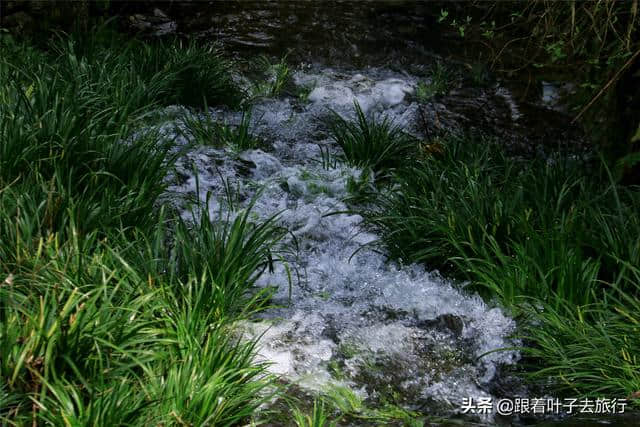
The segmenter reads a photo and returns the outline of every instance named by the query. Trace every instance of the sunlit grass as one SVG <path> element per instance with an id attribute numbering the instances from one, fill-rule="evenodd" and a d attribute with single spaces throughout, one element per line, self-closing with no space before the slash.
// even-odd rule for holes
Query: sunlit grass
<path id="1" fill-rule="evenodd" d="M 258 277 L 280 259 L 274 247 L 285 232 L 274 225 L 274 219 L 263 222 L 249 221 L 251 208 L 221 220 L 209 216 L 208 207 L 194 207 L 195 223 L 187 223 L 161 201 L 177 156 L 156 132 L 139 129 L 145 114 L 159 106 L 178 102 L 196 107 L 218 102 L 235 104 L 237 92 L 230 77 L 230 65 L 215 49 L 195 44 L 152 44 L 125 40 L 109 32 L 96 32 L 82 38 L 57 36 L 44 51 L 1 38 L 0 101 L 0 282 L 0 423 L 10 425 L 136 425 L 152 424 L 233 425 L 248 421 L 272 392 L 265 389 L 274 383 L 262 364 L 254 361 L 254 342 L 239 341 L 229 330 L 231 321 L 264 308 L 268 293 L 253 288 Z M 242 120 L 245 131 L 225 130 L 226 142 L 249 147 L 248 118 Z"/>
<path id="2" fill-rule="evenodd" d="M 309 407 L 306 411 L 294 405 L 292 407 L 291 414 L 296 426 L 303 427 L 328 427 L 340 425 L 404 425 L 414 427 L 424 426 L 424 417 L 419 416 L 416 412 L 391 404 L 384 404 L 377 407 L 370 407 L 349 387 L 334 385 L 328 388 L 325 393 L 313 399 L 313 406 Z"/>
<path id="3" fill-rule="evenodd" d="M 526 349 L 538 362 L 530 367 L 529 377 L 556 387 L 559 391 L 593 395 L 604 392 L 623 397 L 638 390 L 637 343 L 640 339 L 637 315 L 640 278 L 637 268 L 640 263 L 640 193 L 637 188 L 626 188 L 616 184 L 604 163 L 587 165 L 560 154 L 553 160 L 522 160 L 506 157 L 501 147 L 488 140 L 453 138 L 444 144 L 440 153 L 428 155 L 395 171 L 392 187 L 376 195 L 374 208 L 364 212 L 367 222 L 381 233 L 381 240 L 391 256 L 407 262 L 421 262 L 469 282 L 470 289 L 479 291 L 489 298 L 496 297 L 515 314 L 527 315 L 523 325 Z"/>
<path id="4" fill-rule="evenodd" d="M 297 427 L 332 427 L 337 426 L 337 421 L 330 421 L 330 417 L 325 406 L 325 402 L 321 399 L 316 399 L 313 403 L 313 407 L 310 414 L 303 413 L 300 409 L 294 408 L 292 412 L 293 419 Z"/>
<path id="5" fill-rule="evenodd" d="M 230 425 L 250 416 L 268 394 L 259 392 L 270 384 L 263 365 L 253 363 L 254 345 L 233 340 L 225 327 L 226 321 L 235 319 L 227 307 L 243 308 L 247 295 L 224 293 L 225 299 L 211 299 L 212 291 L 219 285 L 197 271 L 186 271 L 184 281 L 168 273 L 148 274 L 149 269 L 137 263 L 152 258 L 148 251 L 143 257 L 124 260 L 131 242 L 115 234 L 101 243 L 95 233 L 79 241 L 60 242 L 55 235 L 41 241 L 32 256 L 30 269 L 16 269 L 4 277 L 0 292 L 0 361 L 0 373 L 5 382 L 4 399 L 8 406 L 3 408 L 0 416 L 17 421 L 35 416 L 45 422 L 60 423 L 66 419 L 81 425 L 96 423 L 100 425 L 137 425 L 147 422 L 169 422 L 176 416 L 195 423 L 214 420 L 216 425 Z M 239 274 L 253 274 L 247 268 L 241 273 L 232 273 L 229 265 L 225 271 L 233 278 L 240 280 Z M 170 248 L 165 248 L 166 258 L 160 265 L 168 266 Z M 39 407 L 33 412 L 32 399 Z M 144 245 L 135 245 L 144 252 Z"/>

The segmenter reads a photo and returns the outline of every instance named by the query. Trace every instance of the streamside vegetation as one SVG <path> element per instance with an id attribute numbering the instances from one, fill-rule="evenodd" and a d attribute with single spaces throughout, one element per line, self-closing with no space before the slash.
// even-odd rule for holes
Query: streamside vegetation
<path id="1" fill-rule="evenodd" d="M 190 139 L 199 144 L 211 146 L 218 148 L 226 146 L 239 151 L 258 148 L 262 142 L 260 139 L 253 135 L 252 128 L 252 110 L 246 109 L 243 113 L 240 122 L 236 125 L 218 121 L 214 119 L 206 112 L 202 115 L 196 114 L 185 114 L 181 119 L 184 125 L 185 129 L 182 133 Z"/>
<path id="2" fill-rule="evenodd" d="M 627 181 L 638 184 L 637 177 L 640 166 L 637 141 L 640 129 L 640 118 L 638 106 L 638 72 L 640 61 L 640 18 L 638 1 L 570 1 L 562 2 L 528 0 L 517 2 L 493 2 L 477 1 L 467 2 L 464 6 L 443 2 L 437 20 L 445 31 L 449 29 L 464 41 L 464 48 L 471 52 L 470 58 L 485 64 L 493 71 L 505 76 L 525 75 L 532 89 L 539 80 L 568 81 L 575 85 L 566 100 L 575 123 L 579 123 L 599 146 L 604 156 L 618 161 L 623 168 Z"/>
<path id="3" fill-rule="evenodd" d="M 162 105 L 178 103 L 193 107 L 223 103 L 236 106 L 243 94 L 231 80 L 232 64 L 212 48 L 191 43 L 149 43 L 125 39 L 105 30 L 76 37 L 58 35 L 41 48 L 14 40 L 3 34 L 0 40 L 0 421 L 4 425 L 233 425 L 248 421 L 276 389 L 263 364 L 254 361 L 255 343 L 242 341 L 229 331 L 233 321 L 262 308 L 269 294 L 251 289 L 263 270 L 272 266 L 283 231 L 270 220 L 257 224 L 250 220 L 250 207 L 229 217 L 211 218 L 206 203 L 193 205 L 193 216 L 202 220 L 196 225 L 183 219 L 160 199 L 177 156 L 154 131 L 144 130 L 144 114 Z"/>
<path id="4" fill-rule="evenodd" d="M 176 103 L 192 109 L 181 118 L 185 135 L 197 143 L 243 150 L 261 144 L 252 134 L 249 108 L 239 124 L 218 123 L 198 113 L 208 106 L 247 107 L 246 99 L 280 95 L 291 81 L 287 62 L 261 64 L 269 80 L 244 92 L 233 80 L 234 65 L 214 47 L 193 42 L 142 42 L 104 29 L 79 36 L 58 35 L 37 46 L 0 33 L 0 420 L 3 425 L 234 425 L 251 422 L 258 408 L 280 393 L 277 381 L 255 357 L 255 342 L 240 340 L 233 330 L 233 323 L 269 306 L 269 290 L 255 290 L 257 278 L 279 260 L 284 231 L 276 225 L 276 216 L 255 224 L 251 202 L 246 209 L 215 217 L 207 202 L 194 202 L 188 222 L 164 198 L 170 174 L 180 153 L 147 125 L 151 110 Z M 528 366 L 523 375 L 563 395 L 637 398 L 640 391 L 640 188 L 621 185 L 607 155 L 586 160 L 562 152 L 541 160 L 511 158 L 491 138 L 471 135 L 442 137 L 435 141 L 418 141 L 384 118 L 368 118 L 357 104 L 353 122 L 334 113 L 327 124 L 330 137 L 342 150 L 341 160 L 364 169 L 362 182 L 349 182 L 353 202 L 393 259 L 427 264 L 463 281 L 470 289 L 508 308 L 517 319 Z M 337 391 L 315 401 L 308 414 L 293 407 L 289 414 L 297 425 L 331 425 L 335 414 L 367 422 L 413 422 L 414 414 L 395 407 L 367 409 L 355 395 Z M 419 97 L 423 102 L 447 90 L 446 69 L 440 68 L 440 76 L 423 85 Z M 321 145 L 322 165 L 328 168 L 336 162 Z"/>
<path id="5" fill-rule="evenodd" d="M 263 55 L 258 57 L 255 61 L 255 65 L 260 78 L 255 81 L 252 86 L 250 92 L 253 99 L 264 97 L 276 97 L 282 94 L 285 89 L 291 86 L 292 76 L 291 69 L 287 63 L 286 56 L 282 57 L 279 62 L 273 63 L 268 57 Z"/>
<path id="6" fill-rule="evenodd" d="M 380 242 L 393 259 L 409 262 L 421 262 L 459 279 L 472 290 L 507 307 L 520 322 L 520 336 L 528 365 L 525 376 L 545 387 L 573 396 L 607 396 L 634 399 L 640 390 L 640 267 L 640 188 L 620 185 L 603 156 L 585 160 L 568 153 L 556 153 L 551 158 L 521 159 L 506 156 L 503 147 L 488 137 L 468 135 L 439 138 L 437 150 L 421 150 L 423 154 L 412 159 L 387 149 L 390 145 L 371 144 L 357 152 L 370 159 L 370 168 L 383 156 L 397 165 L 389 182 L 378 183 L 377 192 L 366 191 L 366 204 L 356 205 L 368 224 L 380 234 Z M 376 124 L 358 111 L 357 120 L 345 126 L 343 119 L 335 119 L 332 136 L 344 150 L 345 157 L 352 158 L 353 136 L 341 129 L 379 129 L 382 134 L 375 139 L 401 142 L 386 122 Z"/>
<path id="7" fill-rule="evenodd" d="M 236 208 L 229 188 L 228 213 L 211 211 L 209 201 L 193 203 L 186 219 L 166 200 L 167 181 L 181 152 L 149 124 L 160 117 L 157 108 L 178 103 L 187 107 L 174 114 L 189 142 L 243 150 L 261 143 L 251 133 L 251 111 L 247 108 L 238 125 L 212 121 L 200 109 L 223 103 L 232 108 L 247 107 L 244 94 L 231 79 L 234 66 L 212 47 L 180 42 L 151 43 L 127 39 L 105 29 L 79 36 L 59 34 L 38 47 L 3 34 L 0 40 L 0 420 L 3 425 L 205 425 L 230 426 L 277 418 L 300 425 L 333 425 L 336 413 L 377 424 L 415 418 L 398 407 L 368 409 L 348 390 L 316 400 L 308 415 L 297 401 L 276 415 L 260 409 L 278 397 L 289 399 L 278 380 L 267 372 L 267 365 L 256 360 L 256 342 L 240 339 L 234 323 L 268 307 L 272 290 L 254 288 L 261 274 L 283 260 L 281 242 L 287 231 L 276 225 L 277 216 L 255 223 L 252 200 L 242 211 Z M 387 170 L 387 160 L 407 149 L 409 139 L 396 128 L 370 126 L 361 113 L 360 129 L 344 122 L 353 134 L 354 153 L 365 149 L 371 138 L 381 138 L 378 148 L 400 136 L 399 148 L 376 159 L 376 170 Z M 367 159 L 366 150 L 358 158 Z"/>
<path id="8" fill-rule="evenodd" d="M 343 151 L 342 160 L 351 165 L 371 169 L 379 173 L 384 173 L 396 168 L 414 152 L 417 145 L 415 139 L 385 117 L 380 120 L 368 120 L 357 101 L 354 104 L 356 120 L 352 121 L 346 120 L 336 112 L 332 111 L 330 118 L 327 122 L 328 131 L 331 138 Z"/>

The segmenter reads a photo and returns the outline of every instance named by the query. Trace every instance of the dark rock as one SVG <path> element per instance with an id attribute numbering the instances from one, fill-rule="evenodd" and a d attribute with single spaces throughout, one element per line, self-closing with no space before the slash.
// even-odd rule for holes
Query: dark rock
<path id="1" fill-rule="evenodd" d="M 450 331 L 456 338 L 460 337 L 464 328 L 464 321 L 462 317 L 451 314 L 444 314 L 439 316 L 434 319 L 428 320 L 423 320 L 419 322 L 417 326 L 424 329 L 436 329 L 446 331 Z"/>
<path id="2" fill-rule="evenodd" d="M 153 11 L 154 16 L 160 18 L 167 19 L 168 21 L 168 16 L 161 10 L 157 8 L 156 7 Z"/>
<path id="3" fill-rule="evenodd" d="M 253 161 L 247 160 L 240 158 L 236 167 L 236 169 L 240 175 L 246 177 L 251 175 L 252 171 L 256 168 L 256 164 Z"/>
<path id="4" fill-rule="evenodd" d="M 8 29 L 17 33 L 22 33 L 31 32 L 34 28 L 35 21 L 30 15 L 23 11 L 19 11 L 5 17 L 2 21 L 2 26 Z"/>
<path id="5" fill-rule="evenodd" d="M 155 8 L 151 15 L 137 13 L 129 16 L 129 25 L 134 29 L 153 36 L 162 36 L 175 33 L 177 29 L 177 23 L 169 18 L 164 12 L 157 8 Z"/>
<path id="6" fill-rule="evenodd" d="M 330 339 L 337 344 L 340 344 L 340 339 L 338 333 L 338 328 L 335 323 L 335 319 L 331 316 L 327 325 L 324 329 L 322 335 Z"/>

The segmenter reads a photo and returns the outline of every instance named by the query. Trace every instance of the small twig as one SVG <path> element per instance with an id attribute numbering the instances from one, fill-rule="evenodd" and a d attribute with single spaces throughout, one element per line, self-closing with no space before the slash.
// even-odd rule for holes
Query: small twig
<path id="1" fill-rule="evenodd" d="M 422 105 L 419 105 L 418 110 L 420 114 L 424 130 L 426 134 L 427 140 L 431 140 L 431 134 L 428 127 L 428 123 Z"/>
<path id="2" fill-rule="evenodd" d="M 526 36 L 524 37 L 519 37 L 511 40 L 505 43 L 492 62 L 491 66 L 492 70 L 498 58 L 500 58 L 503 52 L 507 47 L 513 43 L 518 42 L 516 41 L 526 40 L 530 39 L 530 36 Z"/>
<path id="3" fill-rule="evenodd" d="M 628 25 L 628 29 L 627 33 L 626 40 L 627 49 L 629 49 L 631 42 L 631 36 L 633 32 L 633 28 L 635 28 L 635 21 L 638 9 L 638 0 L 634 0 L 631 6 L 631 17 L 630 21 Z"/>
<path id="4" fill-rule="evenodd" d="M 434 109 L 435 120 L 435 124 L 438 130 L 441 130 L 442 127 L 440 122 L 437 108 L 435 103 L 432 103 L 432 105 Z"/>
<path id="5" fill-rule="evenodd" d="M 600 98 L 612 84 L 618 80 L 623 71 L 631 65 L 640 54 L 640 48 L 616 73 L 601 89 L 579 113 L 570 123 L 573 124 L 594 104 L 596 100 Z"/>

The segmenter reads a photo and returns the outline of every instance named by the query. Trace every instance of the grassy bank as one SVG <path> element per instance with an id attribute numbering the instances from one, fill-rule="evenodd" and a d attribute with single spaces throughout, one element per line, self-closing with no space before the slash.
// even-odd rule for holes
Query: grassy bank
<path id="1" fill-rule="evenodd" d="M 76 37 L 58 36 L 41 49 L 1 36 L 0 44 L 0 309 L 0 420 L 7 425 L 45 424 L 64 425 L 231 425 L 248 420 L 273 391 L 264 365 L 254 362 L 254 344 L 239 342 L 228 332 L 232 321 L 259 309 L 267 296 L 250 290 L 258 276 L 273 260 L 272 250 L 283 234 L 271 221 L 253 225 L 247 211 L 228 220 L 209 221 L 207 206 L 193 206 L 195 215 L 203 220 L 198 226 L 182 221 L 161 199 L 176 157 L 154 132 L 143 130 L 144 114 L 159 106 L 177 103 L 190 106 L 221 103 L 237 105 L 242 95 L 231 79 L 232 65 L 211 47 L 176 43 L 151 45 L 103 31 Z"/>
<path id="2" fill-rule="evenodd" d="M 487 138 L 469 137 L 449 138 L 422 146 L 422 156 L 400 154 L 386 164 L 400 165 L 392 170 L 391 185 L 380 186 L 377 193 L 364 195 L 371 205 L 361 212 L 370 226 L 381 234 L 381 242 L 392 258 L 408 262 L 421 262 L 468 283 L 468 287 L 490 299 L 495 298 L 521 320 L 520 332 L 530 364 L 526 376 L 540 384 L 571 396 L 596 396 L 627 397 L 640 390 L 640 363 L 637 358 L 640 347 L 640 223 L 640 189 L 617 185 L 604 161 L 583 162 L 568 154 L 559 153 L 552 159 L 523 160 L 507 157 L 500 145 Z M 367 129 L 377 125 L 357 123 L 347 124 L 337 119 L 333 136 L 341 146 L 349 144 L 344 154 L 348 161 L 362 164 L 361 154 L 379 145 L 362 131 L 358 140 L 351 137 L 354 128 Z M 387 153 L 388 144 L 371 156 L 371 165 L 377 165 L 379 157 Z"/>
<path id="3" fill-rule="evenodd" d="M 165 200 L 166 187 L 179 152 L 145 124 L 156 107 L 179 103 L 193 108 L 182 119 L 182 136 L 197 143 L 243 150 L 263 143 L 251 134 L 249 111 L 237 126 L 216 122 L 196 112 L 199 107 L 217 104 L 239 107 L 245 96 L 232 80 L 233 65 L 211 46 L 186 43 L 149 44 L 104 31 L 76 37 L 58 36 L 41 48 L 0 37 L 0 336 L 0 420 L 7 425 L 236 425 L 250 422 L 259 407 L 274 395 L 277 382 L 255 358 L 255 343 L 238 341 L 232 323 L 264 308 L 270 295 L 253 288 L 261 273 L 272 266 L 285 231 L 275 225 L 275 217 L 255 225 L 250 209 L 214 219 L 204 202 L 192 205 L 195 224 L 181 218 Z M 327 131 L 344 154 L 335 158 L 373 171 L 379 179 L 349 182 L 356 201 L 365 202 L 364 216 L 393 258 L 423 263 L 469 283 L 470 288 L 505 305 L 521 322 L 530 378 L 569 395 L 625 397 L 640 390 L 637 356 L 640 344 L 640 230 L 638 189 L 618 185 L 604 162 L 584 164 L 567 155 L 532 162 L 509 158 L 490 139 L 472 138 L 420 142 L 384 119 L 374 123 L 359 110 L 353 123 L 333 115 Z M 337 391 L 305 412 L 282 410 L 299 425 L 326 425 L 336 412 L 362 423 L 410 422 L 414 414 L 397 407 L 367 408 L 357 396 Z M 255 98 L 280 94 L 288 72 L 274 70 L 270 85 L 255 85 L 247 96 Z M 323 160 L 328 168 L 333 161 L 326 150 Z"/>

